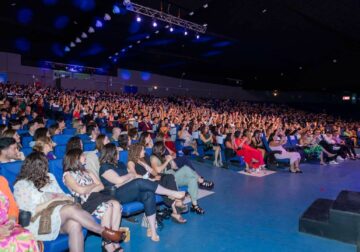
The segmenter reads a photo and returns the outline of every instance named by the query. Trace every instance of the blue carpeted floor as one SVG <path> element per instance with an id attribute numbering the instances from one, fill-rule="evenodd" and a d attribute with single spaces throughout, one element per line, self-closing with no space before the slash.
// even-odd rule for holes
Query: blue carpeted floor
<path id="1" fill-rule="evenodd" d="M 122 244 L 126 251 L 138 252 L 143 251 L 151 252 L 174 251 L 258 251 L 315 252 L 356 251 L 355 246 L 298 232 L 298 218 L 314 200 L 320 197 L 334 199 L 340 191 L 344 189 L 360 191 L 360 161 L 346 161 L 336 166 L 323 166 L 312 164 L 305 164 L 301 166 L 305 174 L 293 174 L 283 171 L 261 178 L 250 177 L 239 174 L 234 171 L 213 167 L 208 164 L 196 164 L 197 169 L 201 175 L 215 181 L 216 185 L 214 194 L 200 200 L 200 205 L 207 211 L 203 217 L 190 213 L 184 216 L 189 222 L 183 226 L 166 219 L 164 229 L 159 232 L 161 240 L 158 244 L 146 237 L 146 230 L 138 224 L 133 224 L 124 220 L 121 225 L 131 227 L 131 242 Z M 96 237 L 89 237 L 86 243 L 86 251 L 100 251 L 100 239 Z"/>

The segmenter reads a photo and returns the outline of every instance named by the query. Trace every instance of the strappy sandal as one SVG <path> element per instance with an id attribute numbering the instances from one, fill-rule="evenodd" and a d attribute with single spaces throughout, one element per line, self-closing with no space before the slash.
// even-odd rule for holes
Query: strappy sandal
<path id="1" fill-rule="evenodd" d="M 188 221 L 187 220 L 183 218 L 180 214 L 176 214 L 178 215 L 180 217 L 174 217 L 177 215 L 175 214 L 172 214 L 171 217 L 172 221 L 179 224 L 184 224 Z"/>
<path id="2" fill-rule="evenodd" d="M 204 210 L 200 207 L 198 206 L 200 205 L 192 205 L 190 210 L 192 211 L 190 212 L 195 212 L 195 213 L 200 215 L 205 214 L 205 210 Z"/>
<path id="3" fill-rule="evenodd" d="M 200 182 L 198 183 L 199 187 L 199 188 L 203 189 L 210 190 L 214 188 L 214 182 L 206 180 L 202 180 L 204 181 L 201 183 Z"/>

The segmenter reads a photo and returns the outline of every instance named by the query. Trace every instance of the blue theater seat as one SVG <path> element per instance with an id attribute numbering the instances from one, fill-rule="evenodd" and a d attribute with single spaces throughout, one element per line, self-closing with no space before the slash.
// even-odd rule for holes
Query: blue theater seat
<path id="1" fill-rule="evenodd" d="M 62 166 L 63 159 L 56 159 L 54 160 L 49 160 L 49 172 L 53 174 L 55 177 L 58 183 L 61 188 L 65 193 L 70 194 L 70 192 L 66 186 L 64 184 L 62 179 L 63 177 L 63 164 Z"/>
<path id="2" fill-rule="evenodd" d="M 125 164 L 129 163 L 128 162 L 128 151 L 120 151 L 119 154 L 119 161 Z"/>
<path id="3" fill-rule="evenodd" d="M 13 192 L 13 186 L 17 176 L 19 173 L 21 169 L 21 167 L 23 163 L 22 161 L 17 161 L 15 162 L 5 163 L 1 163 L 0 165 L 1 169 L 1 173 L 8 181 L 10 187 Z"/>
<path id="4" fill-rule="evenodd" d="M 22 152 L 24 153 L 25 157 L 29 155 L 33 150 L 33 149 L 29 147 L 24 147 L 26 148 L 22 148 L 21 151 Z"/>
<path id="5" fill-rule="evenodd" d="M 73 135 L 69 135 L 61 134 L 59 135 L 54 135 L 52 138 L 53 141 L 58 145 L 66 145 L 69 140 Z"/>
<path id="6" fill-rule="evenodd" d="M 85 152 L 86 151 L 91 151 L 95 150 L 96 146 L 95 142 L 84 142 L 83 147 Z"/>
<path id="7" fill-rule="evenodd" d="M 63 130 L 63 134 L 66 135 L 71 135 L 71 136 L 75 135 L 76 131 L 76 129 L 74 128 L 66 128 Z"/>
<path id="8" fill-rule="evenodd" d="M 66 145 L 56 145 L 54 149 L 54 155 L 55 155 L 57 159 L 62 159 L 64 157 L 66 149 Z"/>
<path id="9" fill-rule="evenodd" d="M 32 140 L 33 142 L 33 137 L 31 136 L 26 136 L 22 137 L 22 146 L 25 147 L 29 147 L 29 144 Z"/>
<path id="10" fill-rule="evenodd" d="M 140 202 L 132 202 L 128 203 L 122 204 L 123 209 L 122 214 L 122 216 L 126 217 L 143 212 L 144 210 L 144 205 Z M 163 199 L 162 196 L 158 195 L 156 195 L 156 202 L 157 204 L 161 204 L 163 203 Z"/>
<path id="11" fill-rule="evenodd" d="M 60 234 L 57 238 L 57 239 L 52 241 L 48 241 L 44 242 L 44 251 L 47 252 L 53 252 L 68 251 L 69 247 L 68 245 L 69 241 L 68 235 Z M 87 230 L 83 228 L 82 232 L 84 237 L 84 240 L 87 234 Z"/>

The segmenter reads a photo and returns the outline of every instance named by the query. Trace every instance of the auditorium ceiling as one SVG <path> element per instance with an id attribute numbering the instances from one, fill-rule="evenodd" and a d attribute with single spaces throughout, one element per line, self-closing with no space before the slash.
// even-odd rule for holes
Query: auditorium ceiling
<path id="1" fill-rule="evenodd" d="M 3 0 L 0 4 L 0 50 L 20 53 L 24 64 L 36 65 L 45 60 L 101 68 L 106 72 L 116 74 L 116 68 L 133 69 L 148 73 L 155 73 L 182 78 L 219 83 L 225 85 L 242 86 L 249 89 L 360 90 L 359 64 L 360 56 L 360 0 L 325 0 L 195 0 L 132 0 L 136 3 L 169 13 L 175 16 L 206 26 L 207 30 L 205 34 L 197 34 L 189 30 L 186 37 L 182 28 L 175 27 L 172 33 L 166 23 L 157 20 L 158 27 L 153 27 L 153 19 L 141 15 L 141 22 L 137 22 L 135 13 L 125 10 L 120 1 L 80 0 Z M 106 12 L 112 20 L 103 20 Z M 114 10 L 114 4 L 120 8 Z M 90 25 L 94 32 L 89 31 Z"/>

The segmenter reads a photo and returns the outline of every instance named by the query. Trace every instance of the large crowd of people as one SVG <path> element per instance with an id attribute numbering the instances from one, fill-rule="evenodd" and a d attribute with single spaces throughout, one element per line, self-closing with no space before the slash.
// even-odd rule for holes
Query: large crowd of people
<path id="1" fill-rule="evenodd" d="M 182 215 L 189 210 L 197 214 L 205 214 L 205 210 L 198 203 L 198 188 L 210 190 L 214 187 L 214 183 L 203 178 L 193 165 L 193 160 L 201 162 L 211 158 L 215 167 L 229 168 L 229 159 L 240 157 L 244 160 L 246 173 L 259 172 L 267 168 L 268 154 L 273 151 L 275 159 L 288 159 L 291 173 L 302 173 L 300 166 L 303 160 L 318 159 L 321 165 L 337 164 L 345 159 L 354 160 L 359 158 L 355 151 L 360 135 L 360 122 L 343 119 L 326 114 L 319 114 L 293 109 L 286 105 L 184 97 L 169 97 L 163 98 L 146 95 L 137 95 L 100 91 L 65 90 L 8 84 L 0 86 L 0 163 L 6 163 L 21 160 L 23 164 L 11 191 L 4 177 L 0 177 L 0 247 L 16 247 L 18 251 L 41 251 L 42 243 L 37 241 L 48 241 L 56 239 L 60 233 L 69 234 L 69 251 L 84 251 L 84 239 L 81 230 L 85 228 L 101 236 L 103 251 L 122 251 L 120 243 L 125 234 L 120 230 L 122 204 L 137 201 L 143 203 L 148 228 L 147 235 L 153 242 L 161 241 L 156 229 L 156 195 L 163 195 L 165 205 L 171 209 L 171 216 L 176 223 L 183 224 L 188 221 Z M 54 155 L 55 137 L 63 134 L 69 128 L 74 130 L 73 136 L 67 141 L 65 154 L 63 158 L 63 182 L 70 192 L 66 194 L 61 188 L 53 174 L 49 172 L 48 161 L 58 158 Z M 32 213 L 31 222 L 25 229 L 18 225 L 18 209 Z M 180 186 L 187 186 L 187 192 L 191 200 L 190 210 L 184 202 L 185 192 L 179 191 Z M 119 162 L 119 152 L 128 152 L 128 163 Z M 84 151 L 84 143 L 94 143 L 94 150 Z M 297 140 L 297 146 L 288 147 L 289 136 Z M 27 156 L 22 151 L 24 147 L 32 148 L 33 152 Z M 26 147 L 23 139 L 31 137 Z"/>

